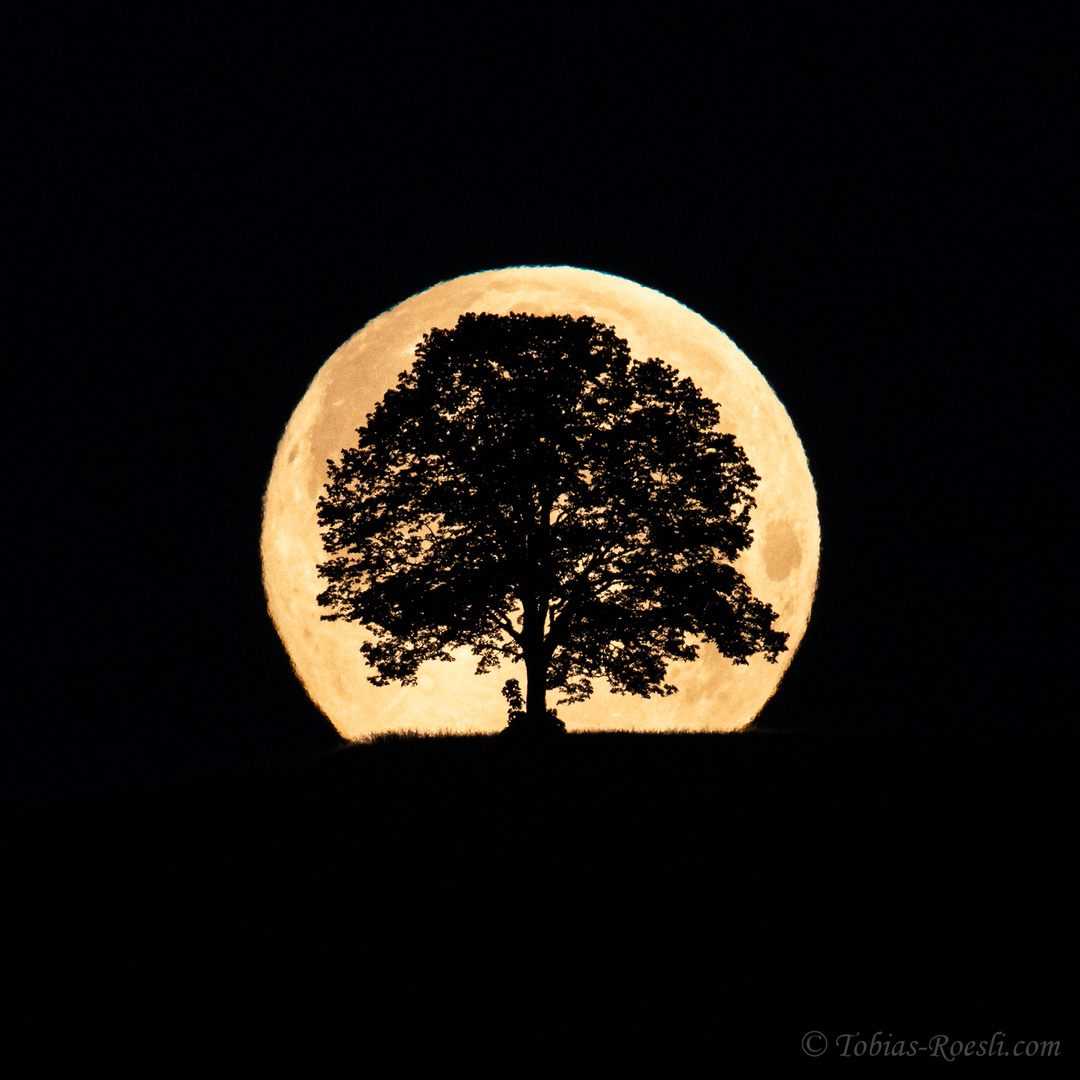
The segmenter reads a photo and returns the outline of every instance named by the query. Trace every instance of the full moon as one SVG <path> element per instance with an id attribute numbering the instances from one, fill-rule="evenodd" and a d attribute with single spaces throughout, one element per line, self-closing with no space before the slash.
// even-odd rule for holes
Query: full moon
<path id="1" fill-rule="evenodd" d="M 451 663 L 429 662 L 420 667 L 417 686 L 375 687 L 359 646 L 372 637 L 363 627 L 343 621 L 323 621 L 316 597 L 325 587 L 316 570 L 325 558 L 315 508 L 327 479 L 326 462 L 356 443 L 356 431 L 401 374 L 412 366 L 416 346 L 430 329 L 453 327 L 464 312 L 590 315 L 627 341 L 632 357 L 663 359 L 720 406 L 720 429 L 735 436 L 760 478 L 751 519 L 753 542 L 735 563 L 754 595 L 779 613 L 774 627 L 788 633 L 788 648 L 774 665 L 757 655 L 746 665 L 735 665 L 705 642 L 696 661 L 671 664 L 666 680 L 679 689 L 673 696 L 645 698 L 615 693 L 599 678 L 589 701 L 558 707 L 568 730 L 604 729 L 732 731 L 750 723 L 775 691 L 805 633 L 817 584 L 820 538 L 816 493 L 804 450 L 788 414 L 761 373 L 724 333 L 672 298 L 626 279 L 574 267 L 514 267 L 471 274 L 435 285 L 374 318 L 326 360 L 293 413 L 278 447 L 264 499 L 261 544 L 264 583 L 269 611 L 296 672 L 314 702 L 343 736 L 352 740 L 386 730 L 494 732 L 506 727 L 508 711 L 499 690 L 509 676 L 525 680 L 521 663 L 477 677 L 472 653 L 462 649 Z M 549 691 L 549 708 L 558 694 Z"/>

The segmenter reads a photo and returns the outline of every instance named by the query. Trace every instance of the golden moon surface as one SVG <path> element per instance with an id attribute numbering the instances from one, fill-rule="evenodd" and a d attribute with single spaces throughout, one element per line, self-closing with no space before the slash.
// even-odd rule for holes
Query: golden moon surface
<path id="1" fill-rule="evenodd" d="M 464 312 L 590 315 L 628 341 L 632 357 L 663 359 L 720 405 L 720 428 L 734 435 L 760 477 L 751 524 L 754 542 L 736 563 L 755 596 L 779 612 L 775 627 L 788 633 L 788 649 L 774 665 L 757 655 L 746 665 L 734 665 L 705 642 L 696 661 L 671 664 L 667 680 L 679 689 L 673 696 L 645 698 L 612 693 L 605 680 L 596 679 L 590 700 L 558 709 L 568 729 L 736 730 L 750 723 L 774 692 L 805 632 L 817 584 L 820 538 L 816 494 L 805 453 L 788 414 L 761 373 L 724 333 L 674 299 L 626 279 L 574 267 L 536 266 L 478 272 L 435 285 L 374 318 L 325 361 L 294 412 L 279 443 L 264 500 L 261 542 L 264 583 L 269 611 L 296 672 L 311 698 L 345 738 L 356 739 L 385 730 L 495 732 L 507 726 L 507 711 L 500 690 L 507 677 L 518 677 L 525 684 L 523 664 L 508 665 L 480 677 L 475 674 L 476 660 L 468 650 L 460 650 L 452 663 L 433 661 L 421 665 L 416 686 L 375 687 L 359 648 L 371 636 L 363 627 L 343 621 L 323 621 L 315 598 L 325 588 L 316 566 L 325 560 L 315 510 L 326 480 L 326 459 L 338 460 L 383 395 L 414 362 L 414 348 L 431 328 L 450 328 Z M 549 691 L 549 708 L 558 696 Z"/>

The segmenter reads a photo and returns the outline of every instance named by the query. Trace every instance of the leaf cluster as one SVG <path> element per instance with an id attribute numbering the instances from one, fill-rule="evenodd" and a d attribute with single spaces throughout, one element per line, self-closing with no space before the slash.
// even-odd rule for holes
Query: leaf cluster
<path id="1" fill-rule="evenodd" d="M 719 407 L 660 359 L 635 360 L 613 329 L 588 317 L 468 314 L 451 329 L 432 329 L 417 348 L 417 361 L 379 403 L 339 462 L 328 461 L 328 482 L 317 515 L 329 559 L 318 568 L 328 587 L 318 598 L 326 619 L 351 619 L 367 625 L 377 640 L 362 646 L 377 685 L 415 682 L 418 665 L 466 646 L 478 657 L 478 674 L 493 669 L 504 659 L 523 659 L 569 702 L 589 697 L 592 677 L 605 676 L 616 690 L 645 696 L 675 691 L 664 679 L 668 662 L 695 658 L 702 639 L 739 664 L 758 651 L 774 662 L 787 637 L 771 627 L 777 615 L 753 595 L 731 562 L 752 542 L 749 519 L 757 475 L 733 437 L 719 431 Z"/>

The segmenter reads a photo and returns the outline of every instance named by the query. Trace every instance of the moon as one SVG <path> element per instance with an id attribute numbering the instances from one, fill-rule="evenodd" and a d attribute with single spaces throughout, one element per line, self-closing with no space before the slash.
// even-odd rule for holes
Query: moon
<path id="1" fill-rule="evenodd" d="M 523 664 L 513 664 L 479 677 L 470 651 L 459 650 L 453 663 L 428 662 L 420 667 L 417 686 L 374 687 L 359 646 L 371 637 L 362 627 L 343 621 L 323 621 L 315 598 L 324 588 L 316 567 L 325 558 L 315 510 L 326 480 L 326 459 L 337 459 L 385 393 L 413 363 L 415 347 L 430 329 L 453 327 L 464 312 L 590 315 L 626 339 L 634 358 L 658 357 L 695 382 L 704 394 L 720 405 L 720 428 L 734 435 L 760 477 L 751 519 L 753 542 L 735 563 L 755 595 L 779 613 L 775 626 L 788 633 L 788 649 L 774 665 L 757 655 L 746 665 L 735 665 L 706 642 L 695 661 L 670 665 L 667 680 L 679 689 L 675 695 L 645 699 L 612 692 L 604 679 L 596 679 L 590 700 L 558 709 L 569 731 L 597 729 L 730 731 L 747 726 L 775 691 L 805 633 L 817 585 L 820 541 L 816 493 L 804 450 L 788 414 L 761 373 L 724 333 L 672 298 L 624 278 L 568 266 L 527 266 L 479 272 L 437 284 L 374 318 L 326 360 L 293 413 L 278 446 L 264 499 L 261 544 L 263 578 L 269 611 L 296 673 L 314 702 L 341 734 L 352 741 L 386 730 L 412 729 L 424 732 L 495 732 L 507 726 L 506 705 L 499 691 L 508 677 L 524 678 Z"/>

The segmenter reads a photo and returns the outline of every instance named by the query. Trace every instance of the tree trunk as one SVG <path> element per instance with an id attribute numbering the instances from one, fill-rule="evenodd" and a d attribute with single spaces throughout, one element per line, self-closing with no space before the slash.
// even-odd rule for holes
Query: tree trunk
<path id="1" fill-rule="evenodd" d="M 529 569 L 522 583 L 520 594 L 523 611 L 521 648 L 525 664 L 527 681 L 524 712 L 518 714 L 513 723 L 514 729 L 530 736 L 541 736 L 565 731 L 565 726 L 546 706 L 546 682 L 550 656 L 544 634 L 548 611 L 547 585 L 542 566 L 527 562 Z M 533 537 L 541 535 L 546 543 L 546 516 L 549 510 L 540 516 L 541 525 L 533 530 Z M 526 535 L 526 551 L 530 546 L 530 536 Z M 531 539 L 534 547 L 538 541 Z"/>
<path id="2" fill-rule="evenodd" d="M 525 713 L 528 726 L 533 730 L 539 729 L 546 718 L 546 663 L 542 655 L 532 660 L 526 659 L 527 684 Z"/>
<path id="3" fill-rule="evenodd" d="M 534 650 L 527 650 L 525 658 L 527 684 L 524 712 L 512 713 L 512 721 L 506 731 L 529 738 L 541 738 L 551 735 L 565 733 L 565 725 L 556 716 L 554 710 L 549 711 L 546 706 L 546 679 L 548 660 L 542 641 Z"/>

